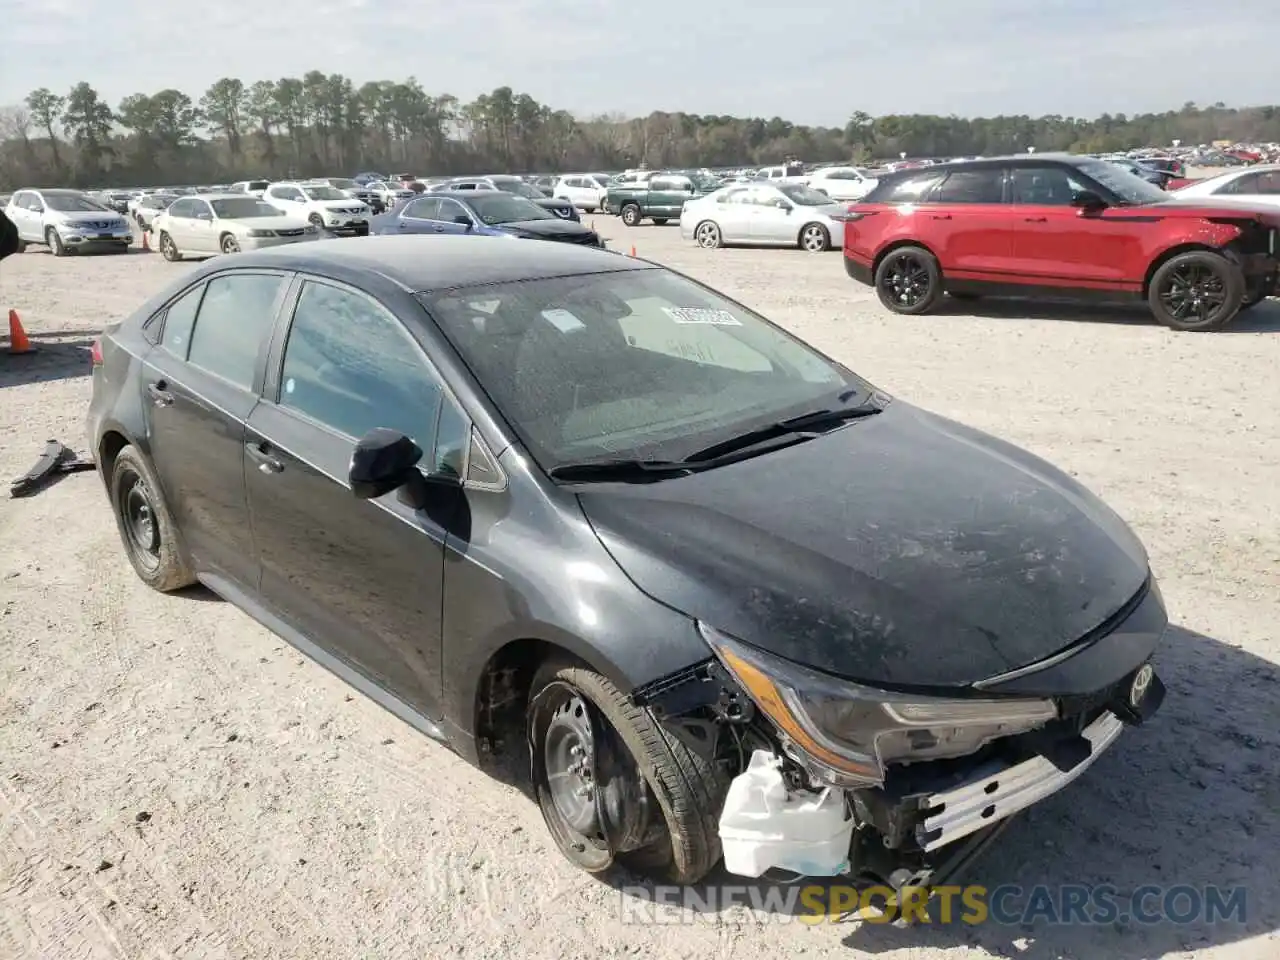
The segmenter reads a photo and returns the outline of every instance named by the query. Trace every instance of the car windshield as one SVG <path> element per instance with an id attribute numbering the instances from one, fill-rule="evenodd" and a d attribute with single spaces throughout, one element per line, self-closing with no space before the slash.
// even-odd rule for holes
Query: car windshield
<path id="1" fill-rule="evenodd" d="M 555 219 L 554 215 L 525 198 L 501 191 L 470 191 L 467 200 L 475 212 L 485 224 L 493 225 L 541 219 Z"/>
<path id="2" fill-rule="evenodd" d="M 332 187 L 328 186 L 309 186 L 301 188 L 308 198 L 313 200 L 324 201 L 340 200 L 349 199 L 343 192 Z"/>
<path id="3" fill-rule="evenodd" d="M 838 406 L 869 387 L 863 381 L 754 313 L 683 277 L 662 269 L 641 269 L 510 283 L 419 295 L 485 390 L 543 468 L 592 458 L 645 458 L 678 459 L 730 436 L 804 412 Z"/>
<path id="4" fill-rule="evenodd" d="M 280 211 L 254 197 L 220 199 L 211 201 L 214 212 L 217 217 L 223 219 L 238 219 L 279 216 Z"/>
<path id="5" fill-rule="evenodd" d="M 499 190 L 514 195 L 531 199 L 543 199 L 544 195 L 541 191 L 524 181 L 513 179 L 493 180 L 494 185 Z"/>
<path id="6" fill-rule="evenodd" d="M 105 205 L 84 194 L 48 192 L 43 195 L 45 205 L 52 210 L 62 212 L 110 212 Z"/>
<path id="7" fill-rule="evenodd" d="M 780 192 L 798 205 L 811 206 L 829 205 L 833 202 L 829 196 L 807 186 L 795 184 L 784 184 L 777 187 Z"/>
<path id="8" fill-rule="evenodd" d="M 1091 159 L 1079 161 L 1076 165 L 1079 170 L 1113 192 L 1126 204 L 1139 205 L 1158 203 L 1166 201 L 1170 195 L 1166 191 L 1113 162 Z"/>

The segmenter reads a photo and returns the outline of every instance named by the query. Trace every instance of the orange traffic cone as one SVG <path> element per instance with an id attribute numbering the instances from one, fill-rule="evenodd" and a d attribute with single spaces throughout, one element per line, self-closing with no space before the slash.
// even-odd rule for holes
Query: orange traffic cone
<path id="1" fill-rule="evenodd" d="M 630 256 L 634 258 L 637 254 L 636 249 L 633 244 L 630 249 Z"/>
<path id="2" fill-rule="evenodd" d="M 8 314 L 10 343 L 8 352 L 11 356 L 35 352 L 35 347 L 31 344 L 15 309 L 10 309 Z"/>
<path id="3" fill-rule="evenodd" d="M 146 252 L 150 252 L 151 249 L 149 243 L 149 233 L 144 229 L 142 232 L 142 251 Z"/>

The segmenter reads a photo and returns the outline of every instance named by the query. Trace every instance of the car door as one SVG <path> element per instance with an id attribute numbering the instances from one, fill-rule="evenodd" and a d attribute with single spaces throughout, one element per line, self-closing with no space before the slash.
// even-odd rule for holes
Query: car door
<path id="1" fill-rule="evenodd" d="M 164 211 L 167 215 L 161 229 L 167 232 L 181 251 L 190 250 L 193 242 L 194 232 L 191 226 L 196 202 L 192 199 L 181 199 L 174 202 Z M 158 216 L 158 211 L 152 216 Z"/>
<path id="2" fill-rule="evenodd" d="M 284 272 L 238 271 L 213 277 L 194 286 L 169 304 L 162 317 L 158 345 L 144 357 L 142 387 L 150 454 L 167 500 L 196 568 L 223 576 L 251 590 L 256 585 L 257 573 L 244 484 L 244 424 L 256 404 L 270 334 L 289 282 Z"/>
<path id="3" fill-rule="evenodd" d="M 722 239 L 726 242 L 747 242 L 749 238 L 751 208 L 748 203 L 751 188 L 739 187 L 725 191 L 718 196 L 713 206 L 715 219 L 720 228 Z"/>
<path id="4" fill-rule="evenodd" d="M 795 243 L 799 228 L 793 204 L 776 188 L 761 186 L 753 189 L 750 195 L 753 207 L 749 227 L 751 241 L 759 243 L 777 244 L 784 242 Z"/>
<path id="5" fill-rule="evenodd" d="M 443 225 L 439 220 L 439 210 L 440 202 L 439 198 L 425 197 L 408 202 L 395 219 L 395 231 L 399 233 L 443 233 Z"/>
<path id="6" fill-rule="evenodd" d="M 1107 191 L 1087 177 L 1057 165 L 1020 164 L 1011 169 L 1010 194 L 1015 232 L 1012 267 L 1022 284 L 1128 290 L 1143 279 L 1129 276 L 1129 263 L 1146 262 L 1144 232 L 1160 225 L 1136 219 L 1108 216 L 1108 210 L 1086 210 L 1073 205 L 1074 198 L 1085 190 L 1107 197 Z"/>
<path id="7" fill-rule="evenodd" d="M 440 198 L 438 211 L 436 213 L 436 232 L 445 234 L 462 235 L 472 232 L 471 226 L 458 222 L 455 218 L 466 217 L 469 224 L 474 225 L 474 219 L 466 208 L 458 201 L 448 198 Z"/>
<path id="8" fill-rule="evenodd" d="M 445 544 L 453 507 L 416 510 L 393 493 L 373 501 L 353 496 L 346 477 L 356 439 L 377 426 L 409 435 L 426 452 L 421 466 L 429 469 L 459 452 L 470 429 L 425 354 L 392 311 L 364 292 L 311 277 L 303 282 L 279 356 L 278 373 L 249 420 L 246 475 L 253 532 L 261 564 L 261 595 L 267 604 L 301 633 L 427 716 L 438 718 L 441 695 L 441 626 Z"/>
<path id="9" fill-rule="evenodd" d="M 1009 272 L 1013 248 L 1014 227 L 1009 206 L 1005 201 L 1006 168 L 994 165 L 951 171 L 932 188 L 917 211 L 917 216 L 922 217 L 926 232 L 922 237 L 938 257 L 943 272 L 957 279 L 988 281 L 1003 279 Z"/>
<path id="10" fill-rule="evenodd" d="M 264 198 L 267 202 L 286 213 L 302 215 L 305 217 L 305 198 L 300 189 L 287 185 L 274 185 L 265 192 Z"/>
<path id="11" fill-rule="evenodd" d="M 35 239 L 31 226 L 32 218 L 31 212 L 28 208 L 30 193 L 26 191 L 19 191 L 12 197 L 6 213 L 17 230 L 20 238 L 24 241 L 30 241 Z"/>
<path id="12" fill-rule="evenodd" d="M 208 202 L 202 199 L 190 200 L 191 205 L 190 218 L 186 221 L 188 236 L 184 252 L 209 253 L 219 252 L 215 221 L 212 210 Z"/>

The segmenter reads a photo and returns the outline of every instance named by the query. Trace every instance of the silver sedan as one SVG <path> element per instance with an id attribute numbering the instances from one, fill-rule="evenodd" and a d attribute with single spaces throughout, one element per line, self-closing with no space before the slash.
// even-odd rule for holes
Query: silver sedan
<path id="1" fill-rule="evenodd" d="M 730 244 L 797 247 L 815 253 L 843 247 L 844 225 L 848 218 L 848 204 L 833 203 L 829 197 L 801 184 L 736 183 L 728 185 L 706 196 L 687 201 L 681 213 L 680 224 L 682 237 L 696 241 L 700 246 L 711 249 Z"/>

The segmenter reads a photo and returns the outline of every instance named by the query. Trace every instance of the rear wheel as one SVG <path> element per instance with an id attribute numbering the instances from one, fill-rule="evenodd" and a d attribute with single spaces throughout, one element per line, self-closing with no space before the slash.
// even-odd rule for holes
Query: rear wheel
<path id="1" fill-rule="evenodd" d="M 1157 269 L 1149 285 L 1148 300 L 1151 311 L 1158 321 L 1174 330 L 1199 332 L 1220 329 L 1238 313 L 1245 298 L 1245 282 L 1241 269 L 1221 254 L 1196 250 L 1172 257 Z"/>
<path id="2" fill-rule="evenodd" d="M 639 225 L 642 220 L 642 212 L 640 207 L 633 203 L 625 205 L 621 208 L 621 217 L 624 224 L 629 227 L 633 227 Z"/>
<path id="3" fill-rule="evenodd" d="M 193 584 L 196 579 L 182 551 L 172 516 L 160 492 L 159 484 L 149 464 L 134 446 L 126 446 L 118 453 L 112 467 L 109 487 L 113 509 L 127 556 L 139 577 L 155 590 L 166 592 Z"/>
<path id="4" fill-rule="evenodd" d="M 649 709 L 636 706 L 606 678 L 584 666 L 565 662 L 548 662 L 534 678 L 528 716 L 528 736 L 533 752 L 531 769 L 535 794 L 546 825 L 562 854 L 581 869 L 598 874 L 618 860 L 636 871 L 677 883 L 694 883 L 706 875 L 720 857 L 718 820 L 728 783 L 718 767 L 669 734 Z"/>
<path id="5" fill-rule="evenodd" d="M 907 315 L 919 315 L 927 312 L 934 306 L 943 292 L 941 271 L 936 259 L 929 251 L 917 246 L 905 246 L 893 250 L 883 257 L 875 272 L 874 281 L 878 297 L 884 306 L 897 313 Z"/>
<path id="6" fill-rule="evenodd" d="M 695 238 L 698 245 L 706 249 L 716 249 L 723 245 L 722 234 L 717 224 L 711 221 L 704 221 L 695 228 Z"/>

